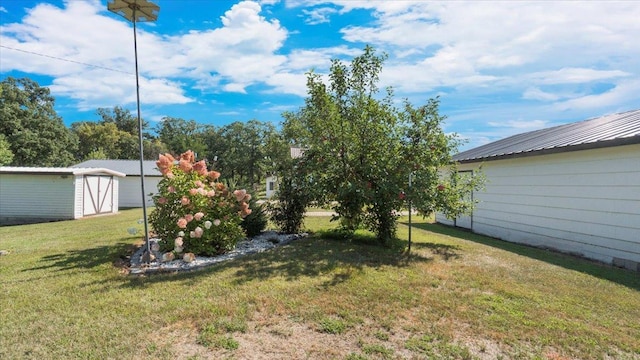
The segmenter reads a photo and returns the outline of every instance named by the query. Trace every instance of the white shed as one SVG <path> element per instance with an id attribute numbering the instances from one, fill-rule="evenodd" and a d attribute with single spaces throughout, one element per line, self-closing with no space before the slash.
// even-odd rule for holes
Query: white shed
<path id="1" fill-rule="evenodd" d="M 142 200 L 140 164 L 140 160 L 89 160 L 75 165 L 72 167 L 91 168 L 104 168 L 123 173 L 127 176 L 121 180 L 119 186 L 119 204 L 120 208 L 131 208 L 142 207 Z M 158 184 L 163 179 L 162 175 L 158 169 L 155 161 L 149 160 L 144 160 L 143 164 L 146 206 L 154 206 L 152 196 L 158 193 Z"/>
<path id="2" fill-rule="evenodd" d="M 118 180 L 126 175 L 122 173 L 106 169 L 84 168 L 24 167 L 0 167 L 0 224 L 14 224 L 76 219 L 92 215 L 114 213 L 118 213 Z"/>
<path id="3" fill-rule="evenodd" d="M 640 272 L 640 109 L 516 135 L 454 155 L 461 171 L 476 171 L 480 165 L 487 179 L 486 189 L 471 195 L 479 202 L 471 215 L 452 220 L 436 213 L 436 220 L 441 223 L 467 228 L 474 232 L 509 241 L 571 253 Z"/>

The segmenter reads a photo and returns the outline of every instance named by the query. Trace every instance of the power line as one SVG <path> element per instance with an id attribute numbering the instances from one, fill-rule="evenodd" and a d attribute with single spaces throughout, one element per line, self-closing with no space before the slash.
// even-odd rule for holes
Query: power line
<path id="1" fill-rule="evenodd" d="M 133 73 L 102 66 L 85 63 L 73 60 L 57 57 L 40 53 L 19 49 L 3 45 L 0 45 L 1 48 L 4 48 L 29 54 L 40 56 L 57 60 L 62 61 L 78 64 L 95 68 L 102 69 L 110 71 L 122 73 L 130 75 L 133 75 Z"/>

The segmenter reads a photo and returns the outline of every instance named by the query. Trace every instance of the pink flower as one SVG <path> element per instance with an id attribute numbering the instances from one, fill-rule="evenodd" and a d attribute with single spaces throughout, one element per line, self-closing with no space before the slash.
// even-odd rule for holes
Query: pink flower
<path id="1" fill-rule="evenodd" d="M 174 179 L 175 176 L 174 175 L 171 171 L 169 171 L 164 175 L 169 179 Z"/>
<path id="2" fill-rule="evenodd" d="M 193 151 L 191 149 L 180 155 L 181 160 L 184 160 L 190 163 L 196 162 L 195 161 L 195 155 Z"/>
<path id="3" fill-rule="evenodd" d="M 177 192 L 176 191 L 174 186 L 169 186 L 168 188 L 168 192 L 173 193 Z"/>
<path id="4" fill-rule="evenodd" d="M 184 172 L 187 173 L 191 172 L 191 171 L 193 167 L 191 163 L 186 160 L 180 160 L 179 165 L 180 169 Z"/>
<path id="5" fill-rule="evenodd" d="M 204 230 L 200 227 L 196 227 L 194 231 L 196 239 L 197 238 L 201 238 L 203 234 Z"/>
<path id="6" fill-rule="evenodd" d="M 199 212 L 195 214 L 194 217 L 197 221 L 199 221 L 204 217 L 204 213 L 203 212 Z"/>
<path id="7" fill-rule="evenodd" d="M 186 228 L 187 224 L 187 220 L 184 218 L 179 218 L 177 222 L 177 226 L 180 228 Z"/>
<path id="8" fill-rule="evenodd" d="M 177 237 L 175 240 L 175 244 L 174 242 L 175 247 L 182 247 L 183 245 L 183 238 L 181 237 Z"/>
<path id="9" fill-rule="evenodd" d="M 159 197 L 161 198 L 157 198 L 159 199 L 157 200 L 159 204 L 165 204 L 167 203 L 167 199 L 164 197 Z"/>
<path id="10" fill-rule="evenodd" d="M 208 176 L 210 179 L 215 180 L 219 178 L 220 177 L 220 173 L 216 171 L 210 171 L 208 174 Z"/>
<path id="11" fill-rule="evenodd" d="M 190 202 L 190 201 L 187 197 L 183 196 L 181 199 L 181 204 L 184 206 L 188 205 Z"/>
<path id="12" fill-rule="evenodd" d="M 209 190 L 211 191 L 208 191 L 207 195 L 208 197 L 212 197 L 215 196 L 215 191 L 213 190 Z"/>
<path id="13" fill-rule="evenodd" d="M 164 174 L 166 173 L 166 172 L 173 164 L 174 159 L 168 154 L 163 155 L 161 153 L 159 156 L 159 160 L 155 162 L 159 170 Z"/>
<path id="14" fill-rule="evenodd" d="M 246 190 L 242 189 L 243 190 L 235 190 L 233 193 L 237 200 L 239 202 L 243 200 L 246 194 Z"/>
<path id="15" fill-rule="evenodd" d="M 200 188 L 204 187 L 204 183 L 202 181 L 198 180 L 194 182 L 195 186 L 200 187 Z"/>
<path id="16" fill-rule="evenodd" d="M 207 191 L 206 190 L 202 188 L 198 188 L 197 191 L 198 194 L 203 195 L 207 195 Z"/>
<path id="17" fill-rule="evenodd" d="M 252 197 L 251 196 L 250 194 L 246 194 L 244 198 L 243 197 L 243 201 L 248 202 L 250 201 Z"/>
<path id="18" fill-rule="evenodd" d="M 194 217 L 192 214 L 186 214 L 185 217 L 186 221 L 189 222 L 193 221 Z"/>
<path id="19" fill-rule="evenodd" d="M 216 219 L 213 221 L 213 225 L 218 226 L 221 224 L 221 220 L 220 219 Z"/>
<path id="20" fill-rule="evenodd" d="M 200 160 L 202 161 L 196 162 L 193 166 L 193 170 L 197 173 L 202 176 L 206 176 L 208 173 L 208 172 L 205 161 L 204 160 Z"/>
<path id="21" fill-rule="evenodd" d="M 190 231 L 190 238 L 195 238 L 196 236 L 195 231 Z"/>
<path id="22" fill-rule="evenodd" d="M 194 188 L 190 189 L 189 190 L 190 195 L 196 195 L 198 193 L 198 189 Z"/>
<path id="23" fill-rule="evenodd" d="M 252 210 L 247 208 L 248 209 L 243 209 L 240 214 L 242 218 L 244 218 L 252 213 Z"/>

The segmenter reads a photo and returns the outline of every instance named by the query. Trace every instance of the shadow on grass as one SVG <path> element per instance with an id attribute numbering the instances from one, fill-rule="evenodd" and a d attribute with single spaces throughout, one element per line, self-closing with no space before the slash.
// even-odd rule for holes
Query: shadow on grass
<path id="1" fill-rule="evenodd" d="M 277 277 L 289 281 L 294 281 L 302 277 L 330 276 L 321 286 L 334 286 L 346 281 L 360 273 L 364 268 L 404 267 L 416 262 L 430 262 L 434 258 L 415 254 L 407 255 L 401 242 L 392 248 L 362 242 L 360 237 L 356 241 L 328 239 L 320 235 L 316 235 L 294 241 L 290 244 L 257 254 L 251 254 L 192 271 L 167 273 L 156 273 L 143 276 L 131 276 L 122 285 L 128 287 L 139 287 L 159 282 L 178 281 L 198 283 L 200 277 L 205 277 L 228 271 L 232 271 L 231 284 L 238 285 L 254 281 L 265 281 Z M 445 250 L 443 246 L 440 250 L 444 257 L 456 256 L 453 247 Z"/>
<path id="2" fill-rule="evenodd" d="M 115 264 L 124 260 L 124 256 L 133 252 L 134 246 L 129 242 L 122 242 L 130 239 L 123 238 L 117 243 L 110 245 L 105 245 L 92 248 L 77 250 L 73 250 L 66 252 L 44 256 L 40 260 L 42 265 L 23 270 L 23 271 L 40 270 L 61 271 L 73 269 L 91 269 L 104 264 Z"/>
<path id="3" fill-rule="evenodd" d="M 460 258 L 460 247 L 456 245 L 452 245 L 433 243 L 416 243 L 412 242 L 412 250 L 427 249 L 432 253 L 442 258 L 443 260 L 447 261 L 452 259 L 456 259 Z"/>
<path id="4" fill-rule="evenodd" d="M 586 274 L 617 283 L 636 290 L 640 290 L 640 275 L 636 272 L 611 266 L 606 264 L 575 256 L 554 251 L 510 242 L 473 233 L 467 230 L 457 228 L 437 223 L 413 223 L 412 227 L 471 241 L 507 251 L 534 259 L 542 261 L 568 269 L 581 272 Z M 405 226 L 409 223 L 403 223 Z M 416 244 L 419 246 L 424 244 Z"/>

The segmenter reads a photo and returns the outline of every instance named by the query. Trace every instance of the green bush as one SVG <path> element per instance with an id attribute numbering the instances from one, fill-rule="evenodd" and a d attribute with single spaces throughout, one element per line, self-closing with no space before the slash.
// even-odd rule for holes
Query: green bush
<path id="1" fill-rule="evenodd" d="M 268 223 L 267 215 L 264 207 L 262 204 L 258 204 L 255 199 L 252 198 L 249 203 L 249 207 L 250 207 L 252 211 L 240 224 L 243 229 L 248 237 L 253 237 L 259 235 L 266 227 Z"/>
<path id="2" fill-rule="evenodd" d="M 302 228 L 306 208 L 309 203 L 308 196 L 304 190 L 298 186 L 294 180 L 290 178 L 283 178 L 277 193 L 278 197 L 277 201 L 271 204 L 269 208 L 271 215 L 271 219 L 282 232 L 289 233 L 299 233 Z"/>

